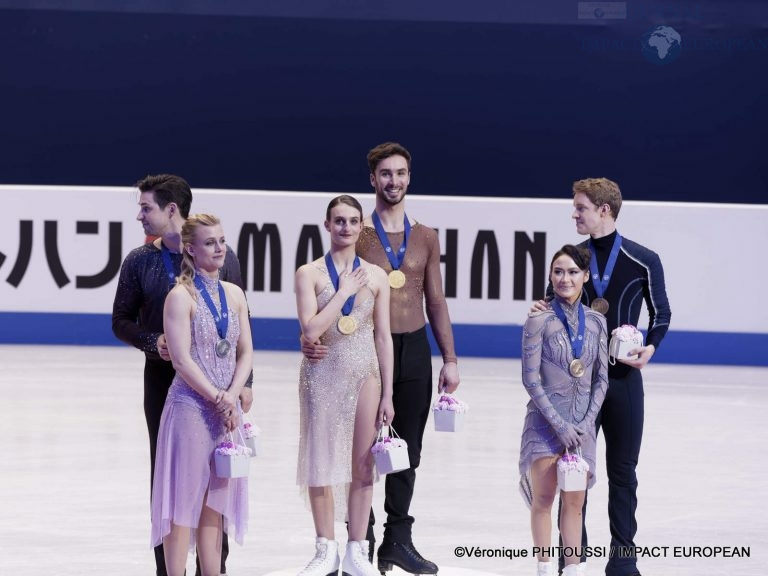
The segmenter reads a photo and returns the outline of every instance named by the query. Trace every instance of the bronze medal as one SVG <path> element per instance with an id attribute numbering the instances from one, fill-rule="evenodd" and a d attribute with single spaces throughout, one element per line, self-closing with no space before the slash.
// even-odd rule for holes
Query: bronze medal
<path id="1" fill-rule="evenodd" d="M 347 315 L 343 315 L 338 321 L 337 326 L 339 331 L 343 334 L 348 335 L 353 333 L 357 328 L 357 323 L 355 319 L 351 316 Z"/>
<path id="2" fill-rule="evenodd" d="M 607 300 L 603 298 L 597 298 L 591 302 L 591 309 L 599 313 L 604 315 L 608 312 L 609 308 L 609 304 Z"/>
<path id="3" fill-rule="evenodd" d="M 585 371 L 584 365 L 580 359 L 574 359 L 569 366 L 569 371 L 572 376 L 578 378 L 584 375 Z"/>
<path id="4" fill-rule="evenodd" d="M 398 269 L 399 270 L 393 270 L 389 273 L 388 278 L 389 284 L 391 288 L 395 289 L 399 289 L 404 286 L 406 281 L 406 277 L 404 273 Z"/>

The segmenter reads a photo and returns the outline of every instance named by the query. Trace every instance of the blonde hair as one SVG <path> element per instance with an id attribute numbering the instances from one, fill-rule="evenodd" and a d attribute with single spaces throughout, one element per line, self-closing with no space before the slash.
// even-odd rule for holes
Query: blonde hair
<path id="1" fill-rule="evenodd" d="M 177 279 L 176 283 L 185 286 L 190 293 L 194 296 L 196 295 L 196 289 L 194 285 L 195 269 L 194 261 L 192 257 L 185 248 L 189 244 L 194 242 L 197 231 L 202 227 L 206 227 L 218 225 L 221 223 L 219 218 L 213 215 L 203 213 L 190 215 L 183 225 L 181 231 L 182 247 L 183 245 L 182 255 L 181 272 Z"/>
<path id="2" fill-rule="evenodd" d="M 574 197 L 578 193 L 584 193 L 591 202 L 598 207 L 608 203 L 614 220 L 617 219 L 622 203 L 622 196 L 618 184 L 610 179 L 604 178 L 589 178 L 576 181 L 573 185 L 573 193 Z"/>

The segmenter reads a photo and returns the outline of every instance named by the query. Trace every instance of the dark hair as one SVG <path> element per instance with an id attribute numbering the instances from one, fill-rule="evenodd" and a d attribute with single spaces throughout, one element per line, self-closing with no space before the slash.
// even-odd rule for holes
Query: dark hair
<path id="1" fill-rule="evenodd" d="M 593 204 L 599 207 L 605 204 L 609 205 L 614 220 L 617 219 L 622 203 L 622 196 L 618 184 L 615 182 L 606 178 L 590 178 L 575 181 L 572 188 L 574 197 L 578 193 L 584 193 Z"/>
<path id="2" fill-rule="evenodd" d="M 589 249 L 568 244 L 557 251 L 552 258 L 550 265 L 550 275 L 552 272 L 553 264 L 560 256 L 565 255 L 569 256 L 580 270 L 585 271 L 589 271 L 591 254 Z"/>
<path id="3" fill-rule="evenodd" d="M 367 158 L 369 169 L 371 174 L 375 173 L 376 168 L 381 161 L 392 156 L 399 155 L 405 158 L 407 162 L 408 170 L 411 171 L 411 155 L 407 149 L 398 143 L 394 142 L 386 142 L 381 144 L 380 144 L 369 151 Z"/>
<path id="4" fill-rule="evenodd" d="M 363 219 L 363 212 L 362 207 L 358 200 L 353 197 L 349 195 L 341 195 L 332 199 L 327 208 L 326 215 L 326 221 L 329 221 L 331 217 L 331 212 L 333 208 L 340 204 L 344 204 L 353 207 L 359 211 L 361 220 Z"/>
<path id="5" fill-rule="evenodd" d="M 153 192 L 155 201 L 162 210 L 170 203 L 175 203 L 178 207 L 181 216 L 185 219 L 188 217 L 191 208 L 192 194 L 189 184 L 182 178 L 178 176 L 170 174 L 162 174 L 158 175 L 149 175 L 136 183 L 136 185 L 141 192 Z"/>

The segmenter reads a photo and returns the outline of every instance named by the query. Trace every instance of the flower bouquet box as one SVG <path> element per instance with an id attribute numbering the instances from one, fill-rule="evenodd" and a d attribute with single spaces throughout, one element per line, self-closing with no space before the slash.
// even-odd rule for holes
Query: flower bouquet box
<path id="1" fill-rule="evenodd" d="M 249 473 L 249 466 L 251 455 L 251 449 L 242 444 L 236 444 L 232 439 L 221 442 L 214 451 L 214 459 L 216 475 L 221 478 L 232 478 L 247 477 Z"/>
<path id="2" fill-rule="evenodd" d="M 260 447 L 260 439 L 261 429 L 257 426 L 247 422 L 243 426 L 243 436 L 245 445 L 251 449 L 251 457 L 256 457 L 259 455 Z"/>
<path id="3" fill-rule="evenodd" d="M 566 453 L 558 460 L 557 467 L 557 479 L 559 489 L 566 492 L 573 491 L 581 491 L 586 490 L 587 484 L 587 475 L 589 471 L 589 465 L 585 459 L 581 456 L 580 450 L 576 453 L 569 453 L 566 449 Z"/>
<path id="4" fill-rule="evenodd" d="M 467 404 L 449 394 L 442 394 L 433 407 L 434 426 L 436 431 L 451 432 L 459 432 L 463 427 L 466 414 L 469 408 Z"/>
<path id="5" fill-rule="evenodd" d="M 380 475 L 401 471 L 410 468 L 410 464 L 407 443 L 399 437 L 388 436 L 388 432 L 384 432 L 384 427 L 382 427 L 377 440 L 371 449 L 377 470 Z M 392 432 L 396 434 L 393 428 Z"/>
<path id="6" fill-rule="evenodd" d="M 617 359 L 629 359 L 633 360 L 637 358 L 637 355 L 628 353 L 632 350 L 643 346 L 643 334 L 634 326 L 626 324 L 613 330 L 609 345 L 609 360 L 612 359 L 614 364 Z"/>

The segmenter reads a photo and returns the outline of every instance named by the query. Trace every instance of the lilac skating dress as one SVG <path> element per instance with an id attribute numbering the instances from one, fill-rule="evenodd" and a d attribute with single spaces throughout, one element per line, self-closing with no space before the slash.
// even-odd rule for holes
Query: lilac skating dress
<path id="1" fill-rule="evenodd" d="M 241 545 L 247 529 L 248 511 L 247 478 L 220 478 L 216 476 L 213 460 L 215 446 L 225 438 L 225 432 L 221 416 L 216 413 L 214 404 L 192 389 L 177 373 L 170 387 L 163 411 L 159 429 L 151 509 L 152 523 L 151 546 L 156 547 L 170 533 L 171 523 L 191 528 L 190 547 L 194 547 L 196 532 L 206 491 L 208 492 L 207 505 L 223 515 L 223 529 Z M 214 348 L 218 338 L 213 316 L 199 292 L 196 309 L 192 322 L 191 356 L 211 383 L 222 391 L 231 385 L 236 363 L 236 346 L 240 331 L 238 315 L 229 310 L 229 323 L 226 337 L 231 346 L 229 354 L 224 358 L 218 358 Z M 214 298 L 218 297 L 215 281 L 203 278 L 207 291 Z"/>
<path id="2" fill-rule="evenodd" d="M 562 423 L 563 421 L 582 426 L 586 432 L 581 450 L 590 467 L 589 488 L 593 487 L 595 480 L 596 441 L 595 419 L 607 392 L 607 333 L 605 317 L 585 307 L 585 328 L 583 348 L 581 358 L 586 370 L 581 377 L 571 376 L 568 365 L 574 359 L 570 341 L 565 326 L 552 310 L 530 314 L 523 328 L 522 355 L 522 376 L 523 384 L 531 398 L 528 404 L 522 433 L 519 464 L 521 494 L 530 508 L 532 491 L 529 472 L 532 463 L 539 458 L 563 454 L 564 448 L 550 422 Z M 574 335 L 578 328 L 578 306 L 559 300 Z"/>
<path id="3" fill-rule="evenodd" d="M 329 347 L 328 355 L 318 362 L 310 362 L 304 357 L 302 361 L 299 384 L 300 416 L 300 436 L 297 475 L 297 483 L 306 498 L 308 487 L 329 486 L 333 489 L 335 518 L 341 522 L 345 519 L 347 504 L 346 492 L 352 478 L 352 448 L 358 396 L 364 382 L 373 376 L 380 388 L 380 374 L 374 340 L 373 319 L 374 297 L 366 287 L 358 292 L 351 315 L 357 321 L 357 329 L 350 335 L 342 334 L 337 327 L 338 315 L 331 326 L 321 337 L 321 343 Z M 324 264 L 316 264 L 327 277 L 327 284 L 318 295 L 318 309 L 325 307 L 334 295 L 335 290 Z"/>

